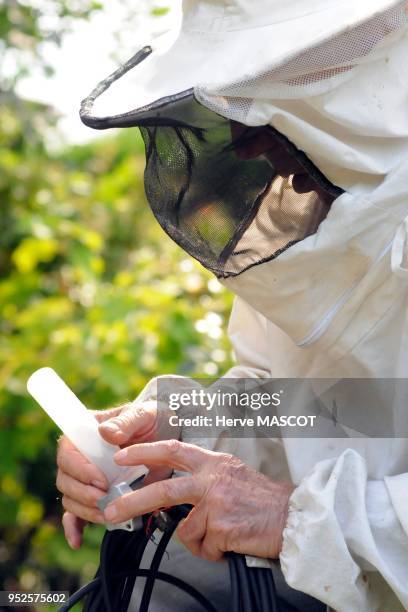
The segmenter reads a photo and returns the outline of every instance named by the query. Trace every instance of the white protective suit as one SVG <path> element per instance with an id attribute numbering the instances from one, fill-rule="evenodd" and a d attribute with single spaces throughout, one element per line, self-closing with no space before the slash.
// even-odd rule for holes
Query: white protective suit
<path id="1" fill-rule="evenodd" d="M 408 98 L 408 34 L 400 31 L 379 53 L 353 70 L 353 75 L 329 86 L 328 91 L 302 99 L 254 99 L 247 113 L 247 125 L 271 124 L 299 147 L 332 182 L 346 190 L 334 203 L 315 234 L 292 246 L 277 258 L 222 281 L 237 296 L 228 327 L 238 364 L 227 373 L 227 377 L 320 378 L 406 378 L 408 373 Z M 298 439 L 235 440 L 212 446 L 229 450 L 272 478 L 291 479 L 297 487 L 291 498 L 281 557 L 282 570 L 289 585 L 313 596 L 340 612 L 395 612 L 408 608 L 408 439 Z M 198 98 L 214 108 L 224 102 L 222 91 L 203 90 L 197 92 Z M 406 423 L 408 408 L 400 414 L 390 397 L 387 417 L 395 423 Z M 156 386 L 153 380 L 139 396 L 138 401 L 154 399 Z"/>

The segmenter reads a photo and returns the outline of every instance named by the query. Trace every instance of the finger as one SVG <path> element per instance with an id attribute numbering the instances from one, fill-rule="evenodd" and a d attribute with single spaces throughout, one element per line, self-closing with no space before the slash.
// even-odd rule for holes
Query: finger
<path id="1" fill-rule="evenodd" d="M 83 530 L 86 523 L 81 519 L 69 512 L 64 512 L 62 519 L 62 523 L 64 530 L 65 537 L 67 541 L 71 548 L 76 549 L 80 548 L 82 541 Z"/>
<path id="2" fill-rule="evenodd" d="M 105 518 L 110 522 L 115 523 L 122 522 L 141 515 L 151 512 L 160 508 L 172 506 L 185 503 L 197 504 L 203 495 L 202 486 L 196 478 L 187 476 L 162 481 L 154 483 L 141 489 L 123 496 L 108 505 L 104 512 Z"/>
<path id="3" fill-rule="evenodd" d="M 165 440 L 151 443 L 134 445 L 122 450 L 115 454 L 115 461 L 120 465 L 136 465 L 140 464 L 153 465 L 163 465 L 183 471 L 192 472 L 200 470 L 203 466 L 203 464 L 213 460 L 215 454 L 210 451 L 202 449 L 196 445 L 185 443 L 173 439 L 171 440 Z"/>
<path id="4" fill-rule="evenodd" d="M 101 436 L 110 443 L 115 444 L 124 444 L 132 438 L 143 439 L 148 440 L 153 434 L 156 428 L 157 415 L 156 402 L 151 402 L 147 405 L 139 406 L 135 406 L 131 404 L 124 408 L 119 414 L 108 420 L 100 424 L 99 429 Z"/>
<path id="5" fill-rule="evenodd" d="M 65 495 L 89 507 L 97 508 L 97 501 L 107 493 L 104 491 L 91 485 L 85 485 L 73 478 L 68 474 L 59 470 L 57 475 L 56 486 L 59 491 Z"/>
<path id="6" fill-rule="evenodd" d="M 102 490 L 106 491 L 108 487 L 108 482 L 103 472 L 93 464 L 64 436 L 59 441 L 59 445 L 57 455 L 57 464 L 61 471 L 65 472 L 75 479 L 85 484 L 90 484 Z"/>
<path id="7" fill-rule="evenodd" d="M 100 524 L 104 524 L 105 520 L 103 514 L 99 509 L 93 508 L 86 506 L 75 500 L 66 495 L 64 495 L 62 499 L 62 504 L 65 510 L 73 514 L 77 517 L 86 521 L 93 523 Z"/>
<path id="8" fill-rule="evenodd" d="M 219 549 L 217 544 L 217 540 L 215 536 L 208 532 L 207 532 L 201 545 L 199 556 L 205 560 L 210 561 L 218 561 L 222 559 L 224 553 Z"/>
<path id="9" fill-rule="evenodd" d="M 124 407 L 125 406 L 121 406 L 117 407 L 105 410 L 93 410 L 91 411 L 98 423 L 102 423 L 107 420 L 117 416 L 119 415 Z"/>
<path id="10" fill-rule="evenodd" d="M 167 467 L 159 466 L 150 468 L 148 473 L 145 478 L 143 482 L 143 486 L 146 486 L 155 482 L 170 478 L 172 474 L 172 470 Z"/>
<path id="11" fill-rule="evenodd" d="M 177 529 L 176 534 L 180 540 L 191 552 L 194 556 L 200 556 L 202 544 L 207 528 L 207 511 L 200 506 L 195 506 L 190 512 L 186 519 L 184 519 Z"/>

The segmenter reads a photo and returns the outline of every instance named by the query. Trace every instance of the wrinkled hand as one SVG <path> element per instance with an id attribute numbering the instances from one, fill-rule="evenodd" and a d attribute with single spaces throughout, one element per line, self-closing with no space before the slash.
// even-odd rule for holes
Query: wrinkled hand
<path id="1" fill-rule="evenodd" d="M 83 528 L 87 522 L 104 523 L 105 519 L 97 507 L 97 501 L 106 494 L 108 483 L 104 474 L 94 465 L 87 460 L 66 437 L 62 436 L 59 442 L 57 457 L 58 471 L 57 475 L 56 486 L 63 495 L 62 502 L 65 512 L 62 520 L 66 539 L 72 548 L 77 548 L 81 547 Z M 146 402 L 138 406 L 131 404 L 105 411 L 95 411 L 94 416 L 100 423 L 99 430 L 102 437 L 109 443 L 116 445 L 124 446 L 141 442 L 148 442 L 157 440 L 160 435 L 160 418 L 155 402 Z M 161 468 L 150 473 L 146 482 L 150 482 L 169 475 L 169 470 Z"/>
<path id="2" fill-rule="evenodd" d="M 118 464 L 124 466 L 143 464 L 150 466 L 165 466 L 189 473 L 191 475 L 155 482 L 112 502 L 105 510 L 105 516 L 108 522 L 121 522 L 157 509 L 184 503 L 192 504 L 194 508 L 177 530 L 178 537 L 192 553 L 208 560 L 219 560 L 225 552 L 230 551 L 267 558 L 278 558 L 282 544 L 282 533 L 286 523 L 289 498 L 295 487 L 287 483 L 277 483 L 250 468 L 234 456 L 205 450 L 190 444 L 171 440 L 134 445 L 118 452 L 114 457 Z"/>

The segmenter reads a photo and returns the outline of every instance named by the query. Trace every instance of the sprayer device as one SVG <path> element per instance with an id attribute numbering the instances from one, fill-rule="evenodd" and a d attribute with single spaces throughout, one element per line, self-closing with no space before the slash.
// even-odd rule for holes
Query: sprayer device
<path id="1" fill-rule="evenodd" d="M 52 368 L 46 367 L 38 370 L 32 374 L 28 381 L 27 386 L 28 391 L 61 430 L 84 456 L 104 473 L 109 483 L 108 494 L 99 501 L 98 505 L 103 510 L 112 500 L 137 488 L 141 485 L 149 469 L 142 465 L 129 467 L 118 466 L 114 460 L 114 455 L 120 447 L 107 443 L 99 434 L 98 423 L 94 416 Z M 120 525 L 107 525 L 108 530 L 119 529 L 134 530 L 135 526 L 133 521 L 128 521 Z"/>

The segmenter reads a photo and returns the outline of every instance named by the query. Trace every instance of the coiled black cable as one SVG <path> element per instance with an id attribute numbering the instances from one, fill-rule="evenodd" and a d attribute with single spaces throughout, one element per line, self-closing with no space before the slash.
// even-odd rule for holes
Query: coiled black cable
<path id="1" fill-rule="evenodd" d="M 231 607 L 234 612 L 241 612 L 241 603 L 239 583 L 239 578 L 237 569 L 232 553 L 229 556 L 229 570 L 230 574 L 231 594 L 231 601 L 232 605 Z"/>
<path id="2" fill-rule="evenodd" d="M 121 606 L 117 601 L 116 609 L 120 612 L 127 612 L 136 581 L 138 575 L 135 575 L 131 577 L 127 577 L 123 587 L 121 602 Z M 129 560 L 126 559 L 127 567 L 132 566 L 139 568 L 142 560 L 145 549 L 150 539 L 149 533 L 145 531 L 144 538 L 142 537 L 136 551 L 136 554 L 133 559 L 131 558 L 132 548 L 129 548 L 130 553 Z"/>
<path id="3" fill-rule="evenodd" d="M 84 612 L 127 612 L 137 577 L 146 577 L 139 612 L 148 612 L 154 586 L 156 580 L 162 580 L 182 590 L 196 601 L 208 612 L 217 612 L 212 603 L 196 589 L 182 580 L 159 571 L 160 564 L 169 542 L 180 520 L 187 515 L 192 507 L 185 506 L 170 509 L 144 518 L 144 523 L 139 530 L 131 533 L 122 531 L 106 531 L 102 542 L 100 557 L 100 566 L 93 580 L 87 585 L 78 590 L 59 611 L 67 612 L 85 598 Z M 231 584 L 231 612 L 279 612 L 277 597 L 271 569 L 247 567 L 245 556 L 229 552 L 228 556 Z M 158 528 L 163 532 L 149 569 L 140 569 L 144 551 L 153 533 Z"/>
<path id="4" fill-rule="evenodd" d="M 172 585 L 186 593 L 194 599 L 208 612 L 217 612 L 213 605 L 196 589 L 181 579 L 164 572 L 158 571 L 156 579 Z M 93 579 L 90 583 L 82 587 L 76 593 L 72 595 L 67 603 L 59 609 L 59 612 L 69 612 L 72 608 L 93 591 L 101 588 L 101 577 Z M 139 577 L 148 578 L 150 569 L 140 569 L 136 571 L 121 572 L 123 573 L 113 575 L 113 580 L 117 579 Z"/>
<path id="5" fill-rule="evenodd" d="M 149 575 L 146 581 L 145 585 L 139 610 L 139 612 L 148 612 L 148 610 L 155 581 L 156 580 L 162 558 L 166 550 L 168 544 L 178 524 L 174 523 L 162 536 L 159 544 L 157 548 L 150 567 Z"/>

